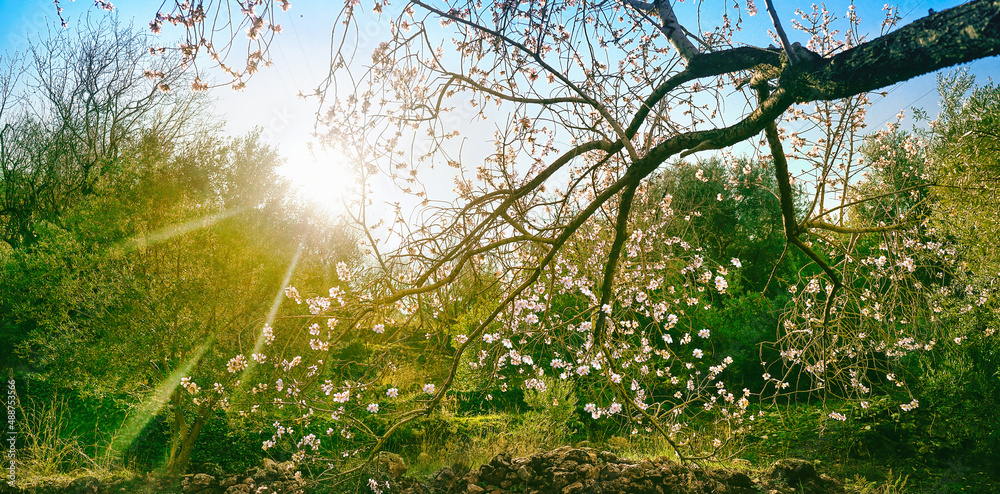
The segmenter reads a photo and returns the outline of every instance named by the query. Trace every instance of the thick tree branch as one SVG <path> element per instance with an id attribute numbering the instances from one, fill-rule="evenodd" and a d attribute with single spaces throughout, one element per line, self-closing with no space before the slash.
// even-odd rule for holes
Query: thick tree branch
<path id="1" fill-rule="evenodd" d="M 803 81 L 806 86 L 795 94 L 796 102 L 838 99 L 870 91 L 957 64 L 1000 54 L 1000 0 L 976 0 L 920 19 L 897 30 L 822 61 L 817 68 L 811 69 Z"/>
<path id="2" fill-rule="evenodd" d="M 824 339 L 826 335 L 825 329 L 832 307 L 833 301 L 837 293 L 843 286 L 839 274 L 821 257 L 808 245 L 797 236 L 800 232 L 795 220 L 793 198 L 788 170 L 787 160 L 780 141 L 776 121 L 770 121 L 765 128 L 765 134 L 775 166 L 775 174 L 778 185 L 780 203 L 786 238 L 788 242 L 794 245 L 816 263 L 832 281 L 833 287 L 827 296 L 822 323 Z M 758 98 L 763 102 L 768 95 L 768 89 L 765 84 L 757 85 Z"/>
<path id="3" fill-rule="evenodd" d="M 622 248 L 629 235 L 628 224 L 629 216 L 639 180 L 636 180 L 623 191 L 620 201 L 618 214 L 615 225 L 615 237 L 605 265 L 603 280 L 601 286 L 601 297 L 597 320 L 595 326 L 595 333 L 599 339 L 604 336 L 604 328 L 607 322 L 607 313 L 603 308 L 610 304 L 613 288 L 613 284 Z"/>
<path id="4" fill-rule="evenodd" d="M 683 156 L 699 151 L 723 148 L 744 140 L 758 133 L 792 104 L 842 98 L 877 89 L 955 64 L 1000 54 L 1000 0 L 978 0 L 919 20 L 889 34 L 828 59 L 814 58 L 794 67 L 787 66 L 777 73 L 778 87 L 747 117 L 730 127 L 690 133 L 675 137 L 686 151 Z M 660 153 L 678 144 L 671 139 L 655 147 L 649 154 Z M 728 51 L 716 54 L 721 60 Z"/>
<path id="5" fill-rule="evenodd" d="M 742 120 L 731 126 L 711 130 L 691 132 L 673 137 L 654 147 L 648 154 L 661 162 L 681 150 L 688 149 L 681 157 L 703 150 L 720 149 L 741 142 L 757 134 L 766 127 L 768 123 L 778 118 L 793 102 L 793 94 L 780 88 L 761 103 L 759 107 Z"/>
<path id="6" fill-rule="evenodd" d="M 751 47 L 740 47 L 724 51 L 702 54 L 691 60 L 685 70 L 671 77 L 658 86 L 645 99 L 642 105 L 633 117 L 625 132 L 628 137 L 632 139 L 642 126 L 653 107 L 661 101 L 671 91 L 683 84 L 701 78 L 711 77 L 738 71 L 747 70 L 762 66 L 768 66 L 774 69 L 780 68 L 781 62 L 780 56 L 777 52 Z"/>

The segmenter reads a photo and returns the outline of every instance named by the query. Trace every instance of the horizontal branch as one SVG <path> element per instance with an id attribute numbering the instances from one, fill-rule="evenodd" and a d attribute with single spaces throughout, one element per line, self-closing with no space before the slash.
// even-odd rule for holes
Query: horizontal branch
<path id="1" fill-rule="evenodd" d="M 976 0 L 965 4 L 924 17 L 897 30 L 822 61 L 817 69 L 811 70 L 808 76 L 810 90 L 796 94 L 796 102 L 838 99 L 878 89 L 957 64 L 1000 54 L 1000 0 Z"/>
<path id="2" fill-rule="evenodd" d="M 543 106 L 563 103 L 590 104 L 587 100 L 577 97 L 530 98 L 501 92 L 482 85 L 476 82 L 469 77 L 462 74 L 448 72 L 448 74 L 455 80 L 459 81 L 474 90 L 484 92 L 502 100 L 518 103 L 543 105 Z"/>
<path id="3" fill-rule="evenodd" d="M 818 220 L 808 220 L 801 223 L 800 227 L 803 229 L 809 229 L 816 228 L 844 234 L 852 234 L 875 233 L 896 230 L 913 223 L 916 221 L 902 222 L 890 225 L 875 227 L 866 227 L 858 228 L 841 226 Z"/>

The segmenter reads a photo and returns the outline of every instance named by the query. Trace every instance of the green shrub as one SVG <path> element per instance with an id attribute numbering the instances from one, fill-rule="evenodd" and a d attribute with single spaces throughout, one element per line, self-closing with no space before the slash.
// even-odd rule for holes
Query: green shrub
<path id="1" fill-rule="evenodd" d="M 573 380 L 562 380 L 545 377 L 540 380 L 545 384 L 544 389 L 528 389 L 524 395 L 524 401 L 531 410 L 523 415 L 522 422 L 519 430 L 521 435 L 543 448 L 563 445 L 572 433 L 582 426 L 577 409 L 578 400 L 575 390 L 575 384 Z"/>
<path id="2" fill-rule="evenodd" d="M 265 454 L 261 447 L 262 441 L 267 438 L 258 433 L 259 425 L 255 426 L 242 420 L 232 419 L 224 412 L 218 411 L 215 415 L 205 422 L 191 456 L 191 464 L 194 471 L 211 464 L 217 466 L 225 472 L 232 472 L 241 471 L 252 466 L 259 465 Z"/>

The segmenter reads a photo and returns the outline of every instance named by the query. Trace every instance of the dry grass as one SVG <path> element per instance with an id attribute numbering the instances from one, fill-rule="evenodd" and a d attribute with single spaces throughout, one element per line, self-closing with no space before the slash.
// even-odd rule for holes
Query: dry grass
<path id="1" fill-rule="evenodd" d="M 100 479 L 129 478 L 135 475 L 129 464 L 116 456 L 107 445 L 93 447 L 96 454 L 88 454 L 79 440 L 66 428 L 71 412 L 66 400 L 57 397 L 53 400 L 40 403 L 33 400 L 19 403 L 20 417 L 18 433 L 21 439 L 21 448 L 18 452 L 18 475 L 21 485 L 30 486 L 52 481 L 69 480 L 85 476 L 91 476 Z"/>

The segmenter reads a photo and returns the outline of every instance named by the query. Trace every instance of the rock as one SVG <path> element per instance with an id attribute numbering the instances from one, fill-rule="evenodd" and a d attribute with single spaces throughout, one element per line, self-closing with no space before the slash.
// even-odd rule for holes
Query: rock
<path id="1" fill-rule="evenodd" d="M 212 486 L 215 481 L 215 478 L 207 474 L 199 473 L 190 478 L 187 484 L 184 488 L 184 493 L 197 493 L 205 490 Z"/>
<path id="2" fill-rule="evenodd" d="M 498 455 L 476 469 L 458 471 L 450 466 L 439 468 L 429 479 L 421 480 L 405 477 L 406 466 L 401 457 L 392 453 L 381 453 L 371 467 L 378 470 L 378 480 L 387 493 L 418 494 L 573 494 L 605 493 L 610 494 L 732 494 L 812 492 L 827 494 L 844 494 L 844 487 L 829 476 L 817 473 L 817 463 L 793 458 L 778 461 L 758 480 L 751 479 L 744 471 L 684 466 L 666 458 L 632 461 L 620 458 L 613 453 L 583 448 L 563 447 L 554 450 L 517 458 L 504 454 Z M 294 463 L 266 460 L 245 474 L 214 477 L 204 473 L 184 476 L 182 494 L 302 494 L 307 485 L 296 471 Z M 80 479 L 81 492 L 92 494 L 116 492 L 112 487 L 86 488 L 84 479 Z M 165 487 L 158 492 L 179 492 Z"/>
<path id="3" fill-rule="evenodd" d="M 641 466 L 637 465 L 627 465 L 622 471 L 623 476 L 628 477 L 632 479 L 636 479 L 640 478 L 644 475 L 646 471 Z"/>
<path id="4" fill-rule="evenodd" d="M 93 477 L 80 477 L 71 482 L 68 488 L 70 492 L 84 494 L 97 494 L 101 488 L 101 482 L 97 479 Z"/>
<path id="5" fill-rule="evenodd" d="M 395 480 L 400 478 L 407 472 L 407 467 L 404 460 L 400 455 L 391 452 L 381 451 L 378 455 L 375 461 L 375 467 L 378 473 L 385 474 L 390 478 Z"/>
<path id="6" fill-rule="evenodd" d="M 225 479 L 220 483 L 220 487 L 224 490 L 239 483 L 239 478 L 236 476 L 230 476 Z"/>
<path id="7" fill-rule="evenodd" d="M 499 467 L 506 468 L 510 467 L 512 459 L 510 455 L 506 453 L 501 453 L 494 458 L 491 462 L 491 465 L 495 468 Z"/>
<path id="8" fill-rule="evenodd" d="M 598 459 L 606 463 L 618 463 L 619 461 L 618 457 L 614 453 L 607 451 L 602 451 L 596 455 Z"/>
<path id="9" fill-rule="evenodd" d="M 752 480 L 749 476 L 742 472 L 735 472 L 731 471 L 717 470 L 715 473 L 717 474 L 717 478 L 721 479 L 726 485 L 750 489 L 753 484 Z"/>
<path id="10" fill-rule="evenodd" d="M 452 469 L 448 466 L 444 466 L 437 471 L 432 476 L 432 482 L 435 488 L 443 492 L 448 491 L 450 487 L 454 482 L 456 477 Z"/>
<path id="11" fill-rule="evenodd" d="M 583 486 L 582 482 L 577 481 L 563 488 L 562 491 L 563 494 L 574 494 L 583 490 L 584 486 Z"/>
<path id="12" fill-rule="evenodd" d="M 773 464 L 771 471 L 771 477 L 776 480 L 785 482 L 787 485 L 795 487 L 801 484 L 809 483 L 814 480 L 819 480 L 814 463 L 808 460 L 792 458 L 787 458 L 778 461 Z"/>
<path id="13" fill-rule="evenodd" d="M 205 463 L 200 466 L 198 470 L 200 473 L 204 473 L 217 478 L 224 476 L 224 472 L 220 466 L 214 463 Z"/>
<path id="14" fill-rule="evenodd" d="M 617 479 L 621 475 L 621 471 L 618 465 L 614 463 L 608 463 L 601 468 L 600 477 L 604 478 L 608 480 L 613 480 Z"/>
<path id="15" fill-rule="evenodd" d="M 615 454 L 588 449 L 562 447 L 551 451 L 535 454 L 525 458 L 512 458 L 507 455 L 500 455 L 451 483 L 441 482 L 451 476 L 445 474 L 448 470 L 443 469 L 433 475 L 433 484 L 427 486 L 429 492 L 444 494 L 506 494 L 510 492 L 522 492 L 526 494 L 576 494 L 604 492 L 610 494 L 653 494 L 670 492 L 690 494 L 747 494 L 766 491 L 775 487 L 791 492 L 768 481 L 763 484 L 756 482 L 743 472 L 711 468 L 705 469 L 684 466 L 665 458 L 650 459 L 634 462 L 618 458 Z M 778 464 L 776 471 L 781 478 L 795 480 L 808 478 L 812 472 L 815 482 L 802 484 L 808 489 L 812 486 L 821 487 L 822 477 L 815 476 L 815 465 L 803 460 L 799 462 L 789 461 Z"/>
<path id="16" fill-rule="evenodd" d="M 479 482 L 479 475 L 478 471 L 472 471 L 463 476 L 464 481 L 470 484 L 475 484 Z"/>
<path id="17" fill-rule="evenodd" d="M 250 494 L 254 491 L 249 485 L 245 484 L 237 484 L 227 488 L 225 491 L 225 494 Z"/>

